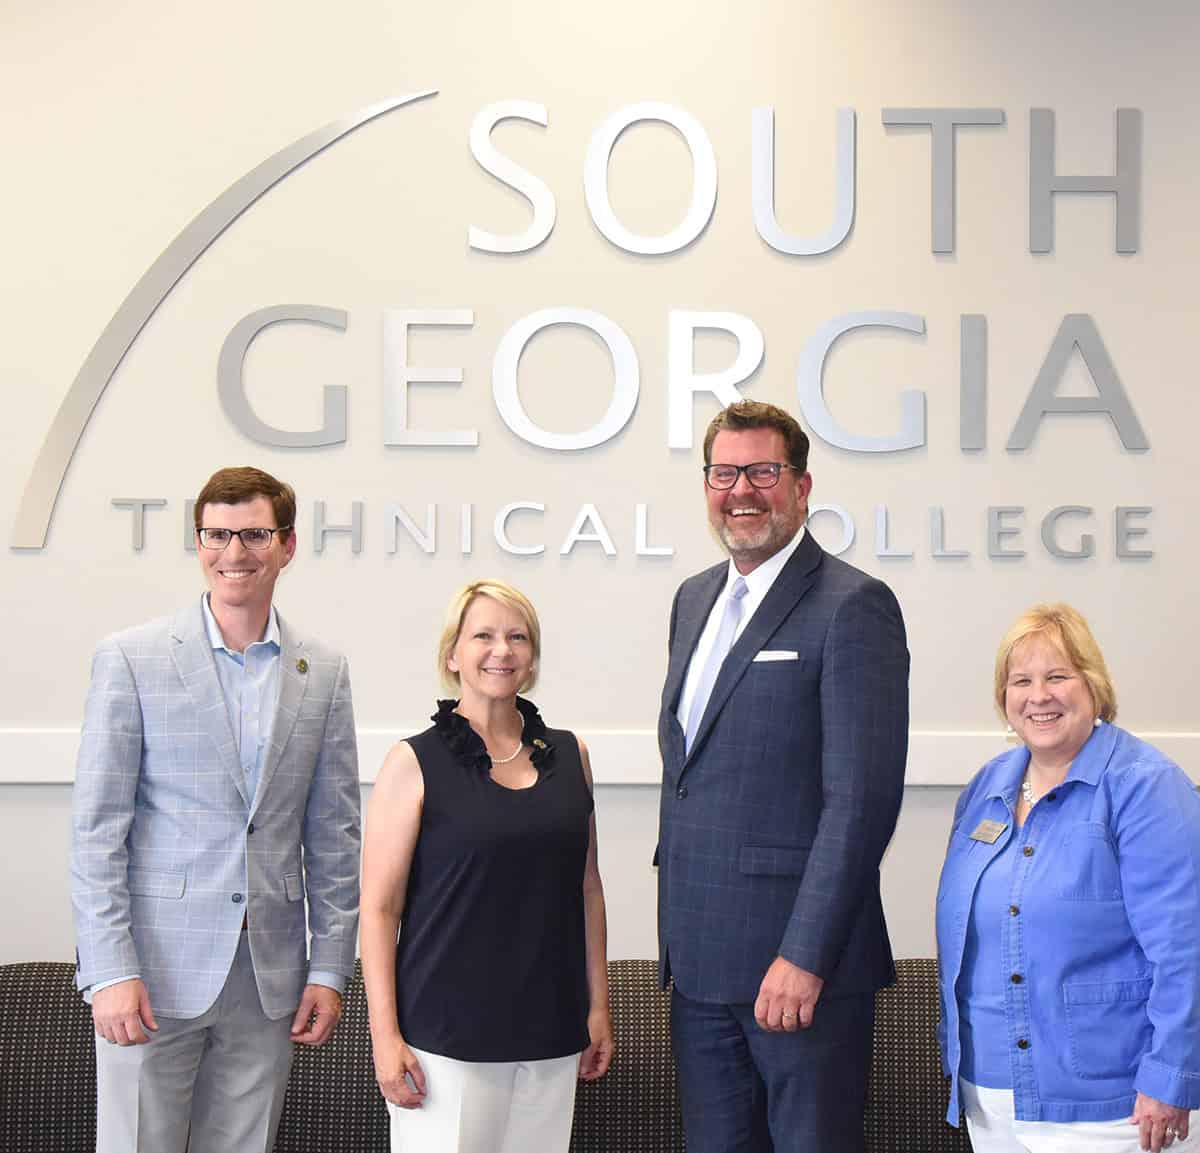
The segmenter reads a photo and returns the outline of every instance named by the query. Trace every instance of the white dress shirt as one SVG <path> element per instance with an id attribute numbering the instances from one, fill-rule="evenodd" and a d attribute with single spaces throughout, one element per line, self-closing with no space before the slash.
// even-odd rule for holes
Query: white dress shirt
<path id="1" fill-rule="evenodd" d="M 735 632 L 733 644 L 737 642 L 783 568 L 803 539 L 806 531 L 804 524 L 789 543 L 746 575 L 740 574 L 731 558 L 729 562 L 726 581 L 714 604 L 692 655 L 676 712 L 680 725 L 686 730 L 689 713 L 704 668 L 720 627 L 725 601 L 733 582 L 741 576 L 747 587 L 747 594 L 743 597 L 741 616 Z"/>

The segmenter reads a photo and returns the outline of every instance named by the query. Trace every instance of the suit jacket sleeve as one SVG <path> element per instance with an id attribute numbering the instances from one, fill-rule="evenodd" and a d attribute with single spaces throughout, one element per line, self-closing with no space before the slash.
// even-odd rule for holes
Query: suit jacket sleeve
<path id="1" fill-rule="evenodd" d="M 347 661 L 340 660 L 320 751 L 307 799 L 303 831 L 303 846 L 311 948 L 310 971 L 333 972 L 349 978 L 353 973 L 359 898 L 360 828 L 360 792 L 355 731 Z"/>
<path id="2" fill-rule="evenodd" d="M 142 753 L 142 711 L 135 680 L 126 655 L 114 639 L 103 641 L 94 656 L 80 743 L 72 801 L 71 892 L 78 957 L 77 982 L 80 988 L 137 974 L 141 970 L 131 931 L 127 840 L 133 820 Z"/>
<path id="3" fill-rule="evenodd" d="M 908 733 L 908 659 L 903 621 L 895 595 L 881 582 L 872 579 L 852 590 L 835 612 L 824 642 L 819 695 L 822 744 L 820 762 L 823 808 L 810 856 L 779 951 L 786 960 L 827 979 L 835 968 L 865 901 L 877 887 L 880 861 L 893 832 L 902 797 Z"/>

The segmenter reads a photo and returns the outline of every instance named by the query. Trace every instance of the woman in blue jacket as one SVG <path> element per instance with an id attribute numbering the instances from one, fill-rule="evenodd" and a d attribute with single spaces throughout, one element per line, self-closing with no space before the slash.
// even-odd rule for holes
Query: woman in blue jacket
<path id="1" fill-rule="evenodd" d="M 937 900 L 942 1015 L 939 1028 L 945 1072 L 952 1078 L 948 1122 L 965 1115 L 975 1153 L 1161 1150 L 1188 1138 L 1190 1110 L 1200 1105 L 1200 796 L 1184 773 L 1161 752 L 1114 725 L 1116 697 L 1102 654 L 1083 616 L 1066 604 L 1032 607 L 1007 632 L 996 659 L 995 701 L 1022 745 L 986 763 L 958 800 Z"/>

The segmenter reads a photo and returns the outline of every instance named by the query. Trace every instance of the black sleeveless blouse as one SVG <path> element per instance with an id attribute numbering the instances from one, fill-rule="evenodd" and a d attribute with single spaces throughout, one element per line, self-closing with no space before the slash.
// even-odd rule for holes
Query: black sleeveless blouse
<path id="1" fill-rule="evenodd" d="M 396 956 L 398 1023 L 407 1044 L 462 1061 L 529 1061 L 566 1056 L 587 1048 L 589 1002 L 582 889 L 593 803 L 583 772 L 576 738 L 568 731 L 547 729 L 533 705 L 518 697 L 517 704 L 525 719 L 524 738 L 538 775 L 532 787 L 513 791 L 490 778 L 491 761 L 480 737 L 454 709 L 455 701 L 441 701 L 432 727 L 410 739 L 425 782 L 420 830 L 411 867 Z"/>

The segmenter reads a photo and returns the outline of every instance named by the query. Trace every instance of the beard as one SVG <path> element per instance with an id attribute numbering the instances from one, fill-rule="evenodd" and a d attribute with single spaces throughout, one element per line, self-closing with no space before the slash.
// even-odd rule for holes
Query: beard
<path id="1" fill-rule="evenodd" d="M 767 509 L 767 519 L 755 528 L 742 527 L 722 514 L 716 521 L 713 526 L 724 548 L 735 561 L 746 560 L 759 563 L 773 555 L 788 544 L 793 538 L 803 522 L 803 518 L 794 518 L 780 511 Z"/>

